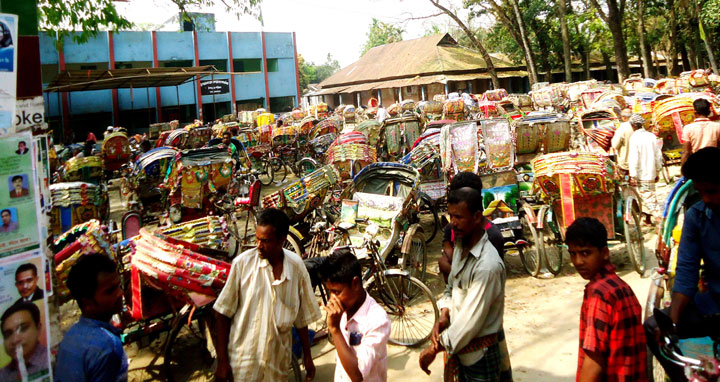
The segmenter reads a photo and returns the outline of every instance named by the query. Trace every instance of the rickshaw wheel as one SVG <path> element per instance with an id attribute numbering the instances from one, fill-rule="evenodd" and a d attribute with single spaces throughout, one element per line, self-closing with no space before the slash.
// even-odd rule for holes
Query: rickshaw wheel
<path id="1" fill-rule="evenodd" d="M 562 269 L 563 259 L 563 251 L 559 244 L 562 241 L 558 239 L 558 233 L 553 230 L 549 222 L 545 221 L 542 230 L 539 234 L 539 241 L 543 246 L 542 250 L 545 261 L 546 268 L 554 275 L 558 275 Z"/>
<path id="2" fill-rule="evenodd" d="M 286 241 L 283 245 L 283 248 L 288 250 L 302 257 L 303 251 L 302 252 L 302 248 L 300 245 L 300 240 L 293 235 L 292 233 L 288 233 L 288 235 Z"/>
<path id="3" fill-rule="evenodd" d="M 426 244 L 430 244 L 436 235 L 440 225 L 440 223 L 437 211 L 431 198 L 426 194 L 421 192 L 419 195 L 419 211 L 417 217 L 417 223 L 422 224 Z M 429 220 L 423 224 L 421 216 L 425 214 L 430 214 Z"/>
<path id="4" fill-rule="evenodd" d="M 631 220 L 624 223 L 624 238 L 628 254 L 635 270 L 641 275 L 643 275 L 645 271 L 645 253 L 643 235 L 641 229 L 640 213 L 637 207 L 633 205 L 631 208 Z"/>
<path id="5" fill-rule="evenodd" d="M 669 173 L 669 166 L 664 164 L 662 167 L 661 172 L 664 182 L 668 185 L 672 185 L 672 178 Z"/>
<path id="6" fill-rule="evenodd" d="M 286 180 L 288 171 L 288 167 L 283 160 L 274 157 L 270 159 L 270 166 L 278 183 L 282 183 Z"/>
<path id="7" fill-rule="evenodd" d="M 263 165 L 263 169 L 262 173 L 258 174 L 258 178 L 263 186 L 268 186 L 273 183 L 274 179 L 274 176 L 275 172 L 269 162 L 264 162 Z"/>
<path id="8" fill-rule="evenodd" d="M 419 280 L 399 270 L 390 270 L 381 275 L 373 275 L 364 283 L 366 291 L 386 310 L 391 322 L 391 330 L 389 340 L 390 344 L 412 347 L 421 345 L 429 339 L 433 328 L 439 317 L 439 310 L 433 294 L 427 286 Z M 413 297 L 409 291 L 417 291 Z"/>
<path id="9" fill-rule="evenodd" d="M 536 277 L 540 270 L 541 264 L 541 251 L 540 246 L 542 245 L 541 240 L 535 227 L 532 223 L 529 222 L 527 215 L 523 214 L 520 220 L 524 239 L 529 243 L 524 246 L 518 247 L 522 264 L 525 269 L 531 276 Z"/>
<path id="10" fill-rule="evenodd" d="M 408 272 L 412 276 L 417 278 L 422 281 L 425 280 L 427 261 L 426 247 L 422 229 L 418 224 L 413 224 L 408 230 L 403 240 L 401 265 L 402 269 Z"/>
<path id="11" fill-rule="evenodd" d="M 190 376 L 186 375 L 180 375 L 178 370 L 184 356 L 190 353 L 194 354 L 193 360 L 197 360 L 199 355 L 196 349 L 187 349 L 194 344 L 182 343 L 177 342 L 179 336 L 183 329 L 187 327 L 189 332 L 199 338 L 203 343 L 203 349 L 201 357 L 211 364 L 215 355 L 212 346 L 212 340 L 205 336 L 211 332 L 206 330 L 205 317 L 200 317 L 196 315 L 206 314 L 197 310 L 193 321 L 186 325 L 192 309 L 181 309 L 180 313 L 173 318 L 170 331 L 167 337 L 164 348 L 164 361 L 163 365 L 166 381 L 171 382 L 178 380 L 185 380 Z M 192 326 L 197 325 L 197 330 Z"/>

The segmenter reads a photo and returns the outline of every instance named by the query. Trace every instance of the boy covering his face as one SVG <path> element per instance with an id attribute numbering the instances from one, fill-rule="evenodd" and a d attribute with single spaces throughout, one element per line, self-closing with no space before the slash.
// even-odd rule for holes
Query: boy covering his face
<path id="1" fill-rule="evenodd" d="M 334 339 L 337 353 L 335 375 L 335 381 L 387 381 L 387 344 L 390 332 L 390 321 L 386 312 L 365 290 L 362 283 L 361 267 L 354 254 L 347 247 L 335 251 L 328 259 L 324 266 L 323 279 L 330 294 L 330 298 L 326 307 L 328 330 Z"/>

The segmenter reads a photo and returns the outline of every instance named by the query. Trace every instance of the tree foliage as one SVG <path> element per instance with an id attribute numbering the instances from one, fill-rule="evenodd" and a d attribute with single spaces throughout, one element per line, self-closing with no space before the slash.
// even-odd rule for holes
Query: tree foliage
<path id="1" fill-rule="evenodd" d="M 89 38 L 94 36 L 101 30 L 117 30 L 130 28 L 133 24 L 122 16 L 118 14 L 112 0 L 41 0 L 38 4 L 41 29 L 58 33 L 58 41 L 62 42 L 64 37 L 72 33 L 73 40 L 79 43 L 86 42 Z"/>
<path id="2" fill-rule="evenodd" d="M 302 55 L 298 55 L 299 75 L 299 80 L 301 88 L 304 92 L 306 90 L 309 84 L 315 83 L 319 83 L 329 77 L 340 69 L 340 66 L 338 61 L 332 58 L 332 54 L 328 53 L 325 63 L 318 65 L 306 62 Z"/>
<path id="3" fill-rule="evenodd" d="M 392 24 L 383 22 L 373 17 L 371 26 L 366 35 L 367 39 L 361 51 L 361 55 L 363 55 L 369 50 L 374 47 L 386 44 L 402 41 L 404 37 L 401 35 L 405 32 L 402 28 Z"/>
<path id="4" fill-rule="evenodd" d="M 56 32 L 58 36 L 58 41 L 62 42 L 64 37 L 71 35 L 75 42 L 82 43 L 95 36 L 100 30 L 120 30 L 129 29 L 133 26 L 131 22 L 117 12 L 112 0 L 39 0 L 38 4 L 41 29 Z M 259 6 L 262 0 L 169 0 L 176 5 L 185 18 L 189 18 L 188 8 L 204 8 L 222 4 L 227 12 L 238 17 L 247 14 L 254 16 L 262 21 Z"/>

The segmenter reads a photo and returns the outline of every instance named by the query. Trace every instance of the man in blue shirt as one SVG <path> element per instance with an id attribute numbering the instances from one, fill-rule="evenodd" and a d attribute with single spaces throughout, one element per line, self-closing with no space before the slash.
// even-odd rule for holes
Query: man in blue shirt
<path id="1" fill-rule="evenodd" d="M 716 319 L 712 321 L 710 316 L 720 313 L 720 172 L 707 167 L 720 163 L 720 148 L 709 147 L 700 150 L 690 156 L 682 168 L 683 175 L 692 181 L 702 200 L 698 202 L 688 209 L 685 215 L 679 248 L 675 279 L 673 286 L 671 307 L 666 310 L 675 325 L 676 334 L 681 338 L 693 338 L 711 335 L 711 331 L 717 331 Z M 645 323 L 648 346 L 662 365 L 672 381 L 687 381 L 682 368 L 660 357 L 657 342 L 657 324 L 652 316 Z M 707 292 L 698 293 L 698 286 L 702 261 L 703 278 L 707 285 Z"/>
<path id="2" fill-rule="evenodd" d="M 80 320 L 65 335 L 58 350 L 55 374 L 55 382 L 119 382 L 128 380 L 128 361 L 119 336 L 119 331 L 110 324 L 111 317 L 122 310 L 122 290 L 116 264 L 106 256 L 98 254 L 83 255 L 70 271 L 67 281 L 68 289 L 78 304 L 82 313 Z"/>

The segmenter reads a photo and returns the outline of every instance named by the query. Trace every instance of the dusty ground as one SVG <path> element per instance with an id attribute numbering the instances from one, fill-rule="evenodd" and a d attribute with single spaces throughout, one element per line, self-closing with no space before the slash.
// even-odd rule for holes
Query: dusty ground
<path id="1" fill-rule="evenodd" d="M 508 278 L 506 286 L 505 329 L 509 346 L 515 381 L 551 382 L 574 381 L 577 360 L 578 328 L 579 314 L 585 281 L 575 273 L 566 254 L 564 270 L 556 278 L 540 279 L 529 277 L 524 271 L 518 256 L 507 254 L 506 259 L 508 267 Z M 126 350 L 130 359 L 130 381 L 146 381 L 162 379 L 162 347 L 165 334 L 154 340 L 127 345 Z M 442 360 L 439 356 L 431 367 L 432 374 L 428 377 L 419 369 L 418 358 L 421 348 L 414 349 L 389 345 L 388 354 L 388 380 L 411 380 L 442 381 Z M 202 359 L 201 340 L 185 332 L 181 339 L 179 353 L 183 354 L 182 369 L 178 379 L 182 380 L 203 381 L 212 380 L 212 366 Z M 622 244 L 612 244 L 611 248 L 612 258 L 622 278 L 630 284 L 642 305 L 646 299 L 650 280 L 634 272 Z M 333 346 L 326 340 L 322 340 L 312 348 L 317 372 L 316 381 L 332 381 L 335 365 L 335 354 Z M 440 240 L 439 235 L 428 249 L 429 262 L 427 283 L 438 295 L 445 284 L 437 275 L 437 259 L 440 253 Z M 653 252 L 657 240 L 651 228 L 645 228 L 646 268 L 650 269 L 656 265 Z M 113 216 L 119 213 L 117 188 L 112 188 Z M 660 200 L 664 200 L 670 188 L 659 183 Z"/>

